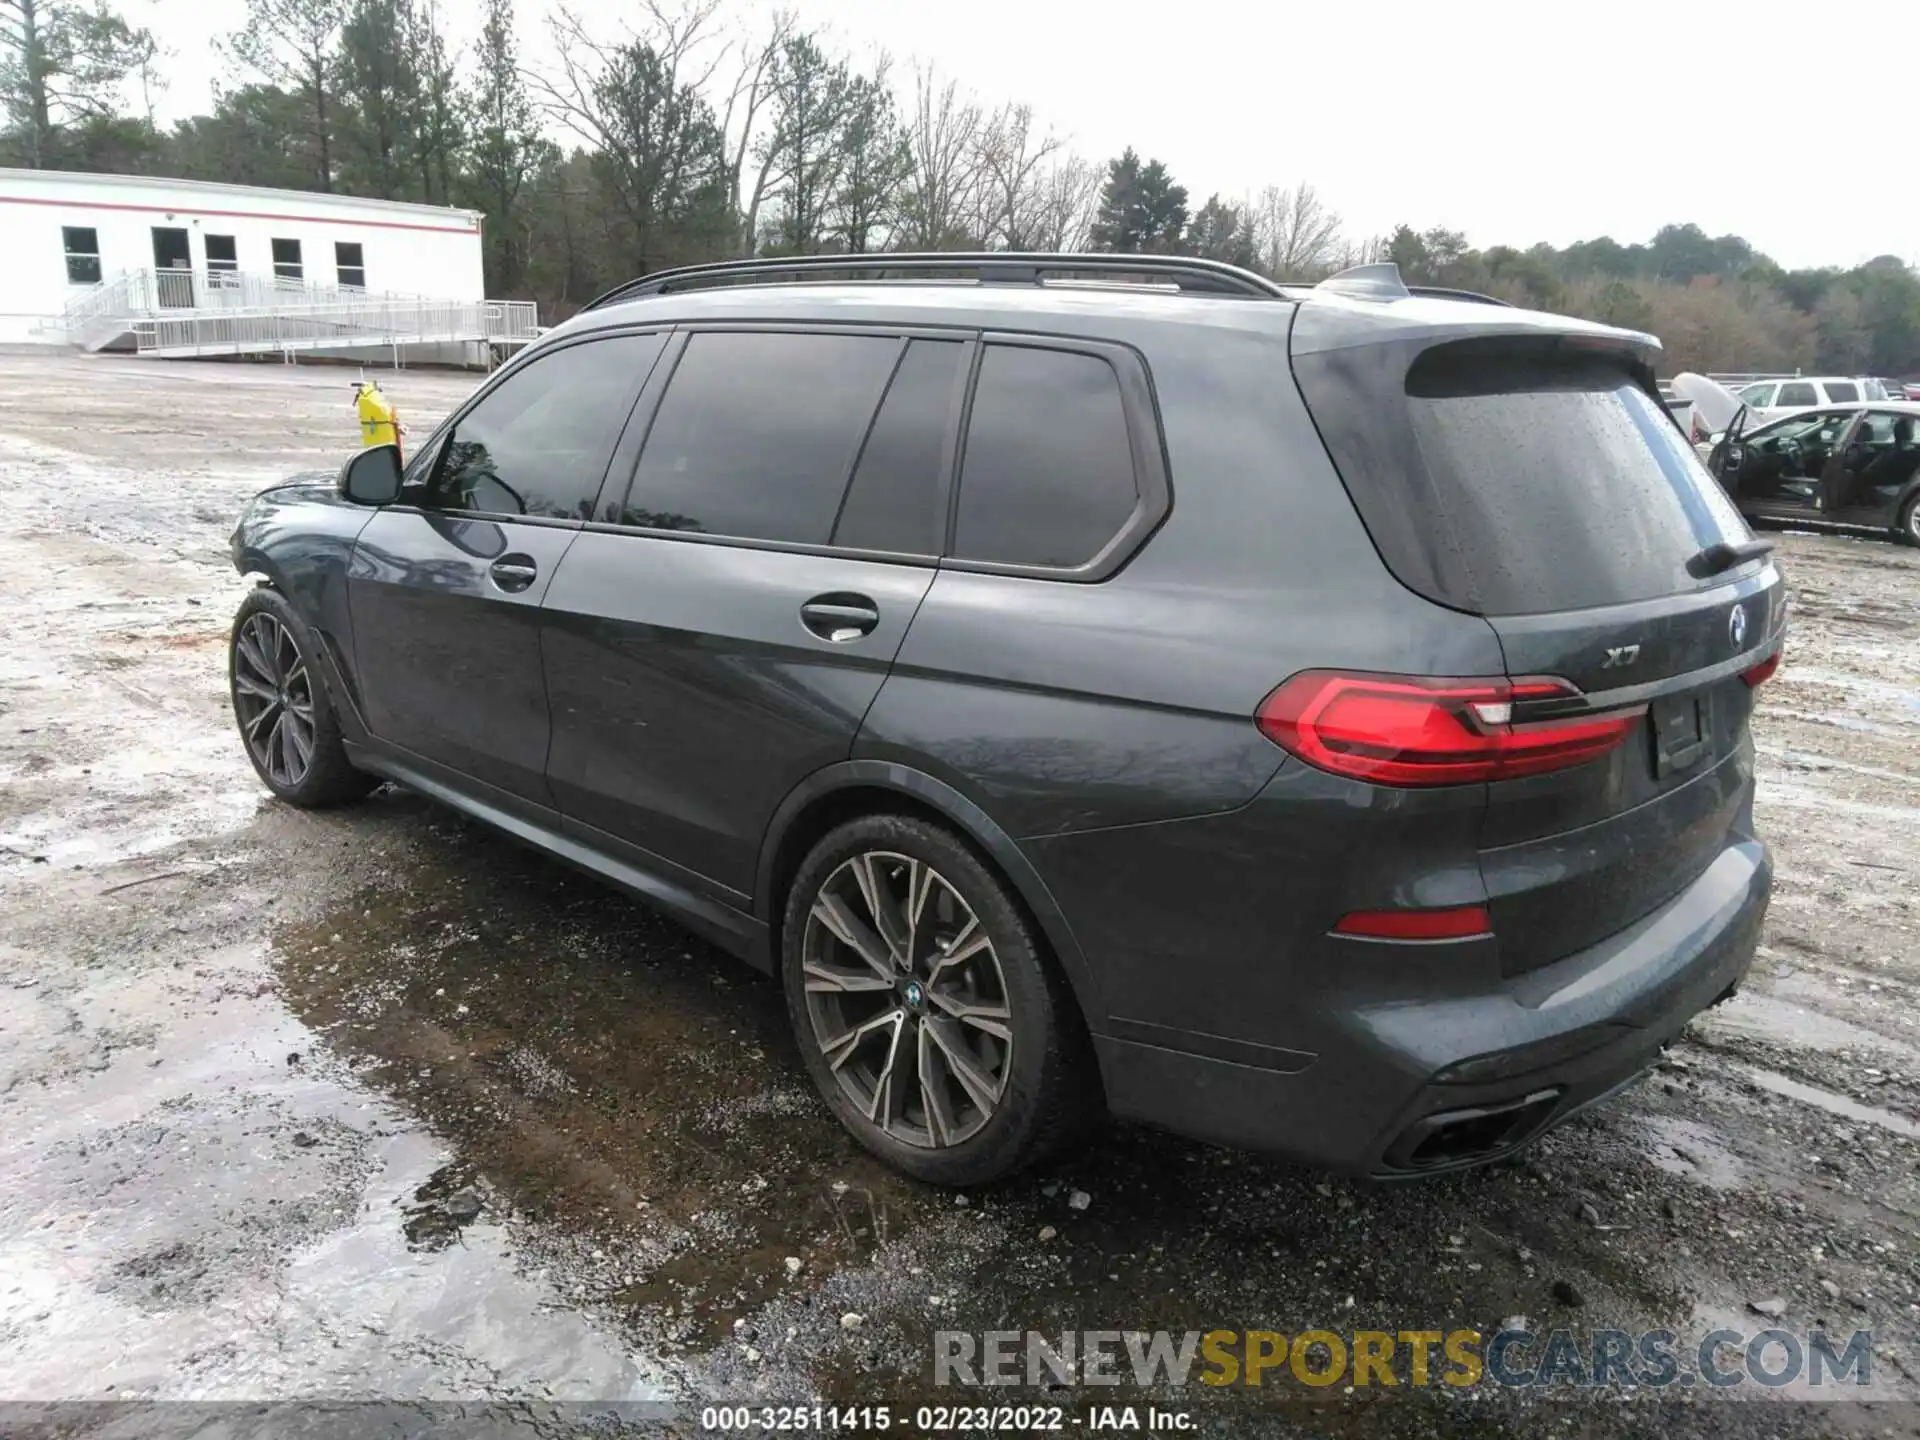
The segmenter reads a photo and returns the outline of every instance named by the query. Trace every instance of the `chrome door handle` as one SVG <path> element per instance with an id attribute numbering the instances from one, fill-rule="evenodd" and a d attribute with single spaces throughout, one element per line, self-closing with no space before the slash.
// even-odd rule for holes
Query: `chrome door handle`
<path id="1" fill-rule="evenodd" d="M 489 568 L 489 574 L 496 586 L 503 591 L 512 592 L 524 591 L 534 582 L 538 575 L 537 567 L 528 556 L 516 554 L 497 559 Z"/>
<path id="2" fill-rule="evenodd" d="M 878 625 L 880 618 L 879 609 L 869 597 L 855 594 L 831 594 L 818 597 L 803 604 L 800 611 L 801 621 L 811 633 L 835 643 L 848 643 L 871 633 Z"/>

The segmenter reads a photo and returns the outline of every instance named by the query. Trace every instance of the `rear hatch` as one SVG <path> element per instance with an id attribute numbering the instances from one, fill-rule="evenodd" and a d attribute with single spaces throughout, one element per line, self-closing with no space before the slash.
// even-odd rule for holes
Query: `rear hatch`
<path id="1" fill-rule="evenodd" d="M 1522 312 L 1404 302 L 1305 304 L 1296 320 L 1292 355 L 1299 388 L 1384 562 L 1403 584 L 1434 602 L 1483 617 L 1499 637 L 1512 686 L 1514 727 L 1576 715 L 1618 716 L 1620 741 L 1601 756 L 1523 778 L 1488 781 L 1480 857 L 1503 968 L 1512 974 L 1551 962 L 1625 928 L 1684 888 L 1750 826 L 1752 692 L 1779 646 L 1785 617 L 1782 579 L 1660 403 L 1652 370 L 1658 347 L 1650 338 Z"/>

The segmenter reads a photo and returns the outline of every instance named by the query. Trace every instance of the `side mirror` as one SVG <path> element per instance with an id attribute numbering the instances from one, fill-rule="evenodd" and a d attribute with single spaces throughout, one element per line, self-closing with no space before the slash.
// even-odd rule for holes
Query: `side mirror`
<path id="1" fill-rule="evenodd" d="M 399 448 L 391 443 L 366 448 L 348 460 L 340 471 L 337 487 L 340 495 L 353 503 L 371 506 L 382 506 L 393 502 L 399 493 L 403 479 Z"/>

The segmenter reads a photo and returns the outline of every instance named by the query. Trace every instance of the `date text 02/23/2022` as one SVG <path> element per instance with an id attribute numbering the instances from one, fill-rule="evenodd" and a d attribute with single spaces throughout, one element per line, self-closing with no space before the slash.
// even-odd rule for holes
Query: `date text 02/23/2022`
<path id="1" fill-rule="evenodd" d="M 1189 1413 L 1150 1406 L 1104 1405 L 1073 1412 L 1062 1406 L 921 1405 L 910 1412 L 890 1406 L 708 1406 L 701 1413 L 702 1430 L 726 1433 L 783 1432 L 881 1432 L 894 1430 L 924 1434 L 1002 1432 L 1023 1434 L 1049 1431 L 1177 1433 L 1194 1428 Z"/>

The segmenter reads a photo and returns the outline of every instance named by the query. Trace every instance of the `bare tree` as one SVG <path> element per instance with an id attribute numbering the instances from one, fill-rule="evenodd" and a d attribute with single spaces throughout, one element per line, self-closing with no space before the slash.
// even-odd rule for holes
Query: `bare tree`
<path id="1" fill-rule="evenodd" d="M 1311 279 L 1327 271 L 1339 252 L 1341 218 L 1327 207 L 1310 184 L 1303 182 L 1289 190 L 1268 185 L 1251 203 L 1257 262 L 1268 274 L 1281 279 Z"/>
<path id="2" fill-rule="evenodd" d="M 603 179 L 618 219 L 611 237 L 619 262 L 637 274 L 708 253 L 725 242 L 735 220 L 726 187 L 726 146 L 719 120 L 702 94 L 724 54 L 715 55 L 709 41 L 716 0 L 702 0 L 684 10 L 670 10 L 658 0 L 643 0 L 643 31 L 614 42 L 595 38 L 573 12 L 560 7 L 550 17 L 560 59 L 557 74 L 533 76 L 533 89 L 550 116 L 588 142 L 593 170 Z"/>
<path id="3" fill-rule="evenodd" d="M 758 226 L 759 214 L 772 181 L 774 155 L 764 150 L 755 155 L 765 110 L 772 93 L 775 64 L 787 42 L 797 33 L 797 21 L 790 11 L 776 11 L 764 35 L 739 38 L 729 46 L 729 53 L 738 56 L 738 69 L 727 94 L 721 123 L 728 142 L 727 182 L 738 219 L 737 250 L 742 256 L 751 253 Z M 749 156 L 757 158 L 755 169 L 748 171 Z"/>
<path id="4" fill-rule="evenodd" d="M 1332 265 L 1338 270 L 1363 265 L 1380 263 L 1389 259 L 1388 250 L 1389 242 L 1387 236 L 1370 236 L 1344 242 L 1337 247 L 1331 258 Z"/>
<path id="5" fill-rule="evenodd" d="M 1034 224 L 1030 242 L 1032 249 L 1050 252 L 1079 252 L 1087 250 L 1104 180 L 1104 167 L 1079 156 L 1068 155 L 1056 160 L 1038 176 L 1035 185 Z"/>
<path id="6" fill-rule="evenodd" d="M 1031 106 L 1008 104 L 986 118 L 976 132 L 975 149 L 978 169 L 981 216 L 976 228 L 987 239 L 1015 251 L 1035 249 L 1044 227 L 1042 196 L 1043 167 L 1062 145 L 1052 133 L 1036 136 Z"/>
<path id="7" fill-rule="evenodd" d="M 914 108 L 908 122 L 908 144 L 914 167 L 902 208 L 900 237 L 908 249 L 962 249 L 981 242 L 971 223 L 977 219 L 981 177 L 977 140 L 983 121 L 980 105 L 970 96 L 963 96 L 955 80 L 941 81 L 934 70 L 916 67 Z"/>

